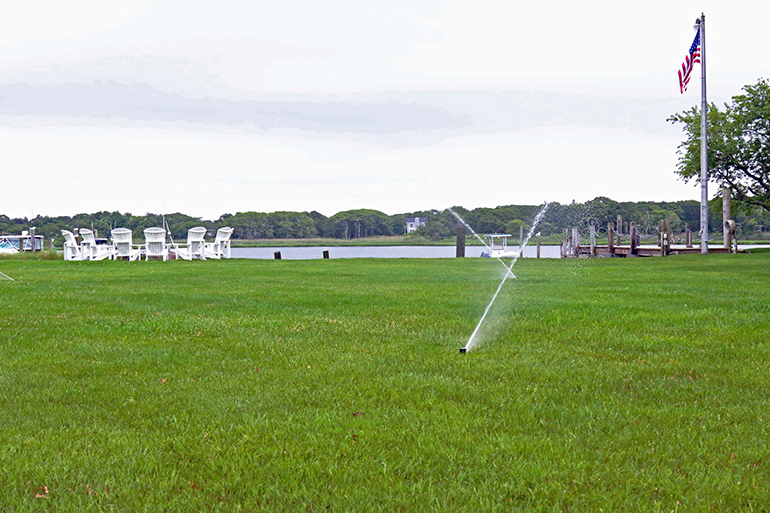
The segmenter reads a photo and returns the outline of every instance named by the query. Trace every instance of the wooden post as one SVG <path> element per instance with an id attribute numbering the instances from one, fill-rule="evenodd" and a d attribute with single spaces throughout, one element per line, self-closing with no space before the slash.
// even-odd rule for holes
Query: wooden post
<path id="1" fill-rule="evenodd" d="M 281 252 L 279 251 L 275 251 L 274 254 L 274 259 L 279 260 L 281 260 Z"/>
<path id="2" fill-rule="evenodd" d="M 607 226 L 608 246 L 608 252 L 610 255 L 614 255 L 614 235 L 613 224 L 609 221 Z"/>
<path id="3" fill-rule="evenodd" d="M 541 241 L 539 233 L 536 237 L 537 237 L 536 242 L 537 240 L 536 249 L 536 258 L 540 258 Z"/>
<path id="4" fill-rule="evenodd" d="M 579 257 L 580 241 L 580 237 L 579 232 L 577 228 L 572 228 L 572 236 L 571 240 L 572 242 L 571 246 L 572 250 L 571 249 L 572 256 Z"/>
<path id="5" fill-rule="evenodd" d="M 456 257 L 461 258 L 465 256 L 466 235 L 466 231 L 465 226 L 459 225 L 456 230 Z"/>
<path id="6" fill-rule="evenodd" d="M 732 235 L 728 225 L 731 215 L 731 188 L 729 187 L 723 186 L 722 192 L 723 212 L 723 240 L 725 249 L 730 249 L 732 240 Z"/>
<path id="7" fill-rule="evenodd" d="M 693 246 L 693 240 L 692 231 L 689 227 L 688 225 L 685 226 L 686 234 L 686 247 L 688 248 L 692 248 Z"/>
<path id="8" fill-rule="evenodd" d="M 658 236 L 659 240 L 660 254 L 661 256 L 665 256 L 664 236 L 665 234 L 664 226 L 663 225 L 664 221 L 660 221 L 658 229 L 659 232 Z"/>
<path id="9" fill-rule="evenodd" d="M 728 219 L 724 224 L 724 229 L 728 236 L 728 244 L 727 248 L 730 252 L 734 253 L 738 253 L 737 233 L 737 229 L 736 225 L 734 221 Z M 732 244 L 734 240 L 734 245 Z"/>
<path id="10" fill-rule="evenodd" d="M 567 256 L 567 248 L 569 235 L 569 231 L 566 227 L 563 231 L 563 236 L 561 250 L 561 254 L 562 258 L 566 258 Z"/>
<path id="11" fill-rule="evenodd" d="M 329 250 L 324 250 L 323 253 L 323 257 L 324 259 L 328 259 L 330 258 L 329 254 Z"/>
<path id="12" fill-rule="evenodd" d="M 592 223 L 590 226 L 590 256 L 595 257 L 596 255 L 596 231 L 595 227 Z"/>
<path id="13" fill-rule="evenodd" d="M 670 223 L 667 219 L 663 219 L 660 223 L 660 236 L 661 256 L 667 256 L 670 252 L 670 247 L 672 236 L 671 227 Z"/>
<path id="14" fill-rule="evenodd" d="M 638 255 L 637 240 L 637 231 L 635 222 L 631 222 L 629 231 L 630 235 L 630 255 Z"/>
<path id="15" fill-rule="evenodd" d="M 638 247 L 640 246 L 641 242 L 641 233 L 638 227 L 634 223 L 635 231 L 634 237 L 635 241 L 635 245 L 637 249 L 637 253 L 638 251 Z"/>
<path id="16" fill-rule="evenodd" d="M 618 238 L 622 233 L 623 229 L 623 224 L 622 217 L 621 215 L 617 215 L 616 233 L 618 234 Z M 618 239 L 618 245 L 620 245 L 620 238 L 619 238 Z"/>
<path id="17" fill-rule="evenodd" d="M 36 230 L 36 226 L 35 228 L 34 226 L 30 228 L 30 247 L 32 252 L 36 252 L 36 240 L 35 236 Z"/>

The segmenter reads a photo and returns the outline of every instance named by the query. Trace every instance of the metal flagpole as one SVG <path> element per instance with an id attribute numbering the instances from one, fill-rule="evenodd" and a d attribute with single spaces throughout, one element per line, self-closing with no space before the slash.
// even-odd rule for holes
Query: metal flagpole
<path id="1" fill-rule="evenodd" d="M 701 207 L 700 211 L 701 237 L 701 254 L 708 254 L 708 166 L 707 151 L 708 147 L 707 134 L 707 114 L 706 71 L 705 18 L 705 14 L 702 13 L 701 17 L 697 21 L 700 36 L 701 92 L 701 174 L 700 178 L 701 186 Z"/>

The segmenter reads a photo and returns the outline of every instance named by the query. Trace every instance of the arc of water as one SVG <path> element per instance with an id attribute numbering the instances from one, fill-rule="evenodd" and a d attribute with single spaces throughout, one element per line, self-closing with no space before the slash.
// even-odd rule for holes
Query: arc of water
<path id="1" fill-rule="evenodd" d="M 464 348 L 466 352 L 473 347 L 475 338 L 482 324 L 508 277 L 512 275 L 511 269 L 518 259 L 518 253 L 514 258 L 509 268 L 506 264 L 506 267 L 509 272 L 505 274 L 490 302 L 486 308 L 480 320 Z M 546 201 L 543 206 L 534 219 L 531 227 L 526 237 L 521 246 L 521 253 L 534 232 L 534 229 L 545 214 L 550 204 Z"/>
<path id="2" fill-rule="evenodd" d="M 535 217 L 531 226 L 525 238 L 522 242 L 520 252 L 515 255 L 509 267 L 508 266 L 509 272 L 518 260 L 520 254 L 523 254 L 524 247 L 526 247 L 529 241 L 533 235 L 536 227 L 541 220 L 544 216 L 550 205 L 550 202 L 545 202 Z"/>
<path id="3" fill-rule="evenodd" d="M 490 302 L 486 308 L 482 316 L 467 343 L 465 347 L 466 351 L 470 349 L 474 345 L 473 343 L 476 335 L 484 321 L 494 302 L 502 288 L 508 277 L 507 273 L 503 278 L 498 287 Z"/>
<path id="4" fill-rule="evenodd" d="M 473 235 L 481 242 L 488 251 L 490 256 L 491 256 L 493 252 L 491 248 L 487 244 L 473 229 L 468 223 L 463 220 L 463 218 L 452 209 L 448 208 L 449 212 L 453 214 L 466 228 L 470 230 Z M 494 257 L 507 269 L 506 278 L 509 274 L 515 278 L 515 275 L 511 272 L 512 264 L 510 267 L 499 257 Z"/>

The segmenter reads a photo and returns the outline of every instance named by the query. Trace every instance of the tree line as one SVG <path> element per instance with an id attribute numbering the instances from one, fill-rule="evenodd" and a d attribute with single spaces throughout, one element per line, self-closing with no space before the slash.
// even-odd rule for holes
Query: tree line
<path id="1" fill-rule="evenodd" d="M 61 230 L 84 228 L 96 230 L 101 237 L 109 237 L 111 228 L 124 227 L 133 230 L 135 239 L 140 241 L 145 228 L 167 224 L 172 238 L 181 242 L 186 239 L 188 228 L 205 225 L 212 233 L 222 226 L 233 227 L 233 239 L 298 239 L 319 238 L 352 239 L 406 234 L 406 218 L 417 217 L 426 219 L 426 224 L 409 236 L 438 240 L 455 236 L 459 222 L 449 210 L 425 210 L 392 215 L 369 209 L 341 211 L 329 218 L 318 212 L 293 212 L 283 211 L 267 213 L 253 211 L 222 215 L 217 220 L 205 220 L 180 213 L 163 215 L 149 213 L 141 216 L 125 213 L 104 211 L 73 216 L 17 218 L 0 215 L 0 233 L 17 234 L 34 226 L 38 234 L 60 246 L 63 240 Z M 617 224 L 618 215 L 622 218 L 622 233 L 628 233 L 628 226 L 632 221 L 647 235 L 654 235 L 661 220 L 667 219 L 675 232 L 682 233 L 687 226 L 695 232 L 699 229 L 700 203 L 694 200 L 671 202 L 617 202 L 607 197 L 599 197 L 583 203 L 551 204 L 547 214 L 537 227 L 542 236 L 562 233 L 565 228 L 587 229 L 591 224 L 602 234 L 609 223 Z M 460 206 L 452 207 L 478 233 L 509 233 L 515 236 L 526 231 L 541 205 L 508 205 L 491 208 L 466 209 Z M 733 216 L 738 225 L 741 238 L 770 239 L 770 214 L 765 209 L 746 205 Z M 721 198 L 715 198 L 709 207 L 711 232 L 721 231 Z"/>
<path id="2" fill-rule="evenodd" d="M 552 203 L 537 228 L 543 237 L 562 233 L 564 229 L 575 228 L 587 231 L 593 225 L 598 234 L 605 234 L 609 223 L 625 234 L 629 233 L 629 225 L 633 222 L 642 233 L 650 236 L 655 235 L 662 220 L 668 220 L 674 233 L 683 233 L 687 228 L 697 233 L 700 222 L 700 203 L 695 200 L 668 202 L 618 202 L 606 197 L 598 197 L 586 202 L 565 204 Z M 509 233 L 515 237 L 529 229 L 530 223 L 542 205 L 511 205 L 492 208 L 480 208 L 469 210 L 459 207 L 452 207 L 477 233 Z M 740 205 L 732 215 L 739 228 L 740 238 L 770 239 L 770 213 L 763 209 L 748 205 Z M 455 233 L 456 220 L 449 210 L 418 213 L 430 221 L 417 232 L 432 238 L 448 237 Z M 716 198 L 709 203 L 709 225 L 712 233 L 721 232 L 722 218 L 722 198 Z"/>

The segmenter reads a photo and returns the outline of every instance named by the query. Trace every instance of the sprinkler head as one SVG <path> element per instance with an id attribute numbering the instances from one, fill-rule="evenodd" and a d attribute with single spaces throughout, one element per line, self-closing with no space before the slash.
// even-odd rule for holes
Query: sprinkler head
<path id="1" fill-rule="evenodd" d="M 464 347 L 463 347 L 461 348 L 460 349 L 460 353 L 466 353 L 467 351 L 468 350 Z"/>

